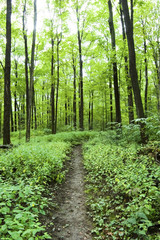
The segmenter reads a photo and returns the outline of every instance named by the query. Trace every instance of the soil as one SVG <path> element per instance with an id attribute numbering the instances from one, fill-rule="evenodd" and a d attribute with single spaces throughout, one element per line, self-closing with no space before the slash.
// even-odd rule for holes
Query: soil
<path id="1" fill-rule="evenodd" d="M 80 145 L 74 147 L 72 154 L 71 159 L 67 161 L 66 167 L 68 170 L 66 174 L 65 182 L 60 185 L 57 189 L 54 194 L 54 201 L 58 204 L 58 208 L 50 213 L 50 217 L 48 219 L 48 230 L 53 240 L 92 240 L 91 233 L 91 224 L 88 219 L 86 207 L 85 203 L 86 199 L 85 200 L 84 185 L 84 179 L 85 171 L 83 167 L 82 158 L 82 149 Z M 50 219 L 53 219 L 51 224 Z"/>

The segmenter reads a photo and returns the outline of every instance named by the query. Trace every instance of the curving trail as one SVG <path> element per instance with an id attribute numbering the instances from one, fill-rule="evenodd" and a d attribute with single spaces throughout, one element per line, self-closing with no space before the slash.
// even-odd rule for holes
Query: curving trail
<path id="1" fill-rule="evenodd" d="M 91 226 L 88 220 L 85 204 L 84 183 L 84 172 L 82 160 L 82 151 L 81 146 L 76 146 L 73 150 L 71 159 L 68 164 L 69 164 L 68 168 L 69 168 L 68 172 L 66 175 L 66 180 L 64 184 L 60 188 L 57 193 L 56 200 L 60 205 L 60 206 L 56 213 L 54 213 L 52 217 L 54 222 L 53 235 L 53 240 L 91 240 L 92 238 L 90 232 Z"/>

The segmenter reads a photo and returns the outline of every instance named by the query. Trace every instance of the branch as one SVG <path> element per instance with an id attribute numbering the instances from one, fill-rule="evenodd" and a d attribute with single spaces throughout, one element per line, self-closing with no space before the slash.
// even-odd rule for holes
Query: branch
<path id="1" fill-rule="evenodd" d="M 5 67 L 3 65 L 2 61 L 0 59 L 0 63 L 3 69 L 3 71 L 5 71 Z"/>

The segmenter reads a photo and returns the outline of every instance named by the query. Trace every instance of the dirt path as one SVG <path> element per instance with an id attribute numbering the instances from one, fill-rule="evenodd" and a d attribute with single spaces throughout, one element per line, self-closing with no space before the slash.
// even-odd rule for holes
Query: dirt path
<path id="1" fill-rule="evenodd" d="M 87 217 L 85 204 L 84 183 L 84 171 L 82 161 L 82 151 L 81 146 L 76 146 L 73 150 L 71 159 L 68 163 L 69 170 L 66 176 L 66 180 L 64 184 L 63 183 L 58 192 L 56 197 L 56 201 L 60 203 L 60 206 L 56 213 L 54 213 L 52 217 L 54 222 L 54 226 L 52 235 L 54 240 L 91 240 L 90 225 Z"/>

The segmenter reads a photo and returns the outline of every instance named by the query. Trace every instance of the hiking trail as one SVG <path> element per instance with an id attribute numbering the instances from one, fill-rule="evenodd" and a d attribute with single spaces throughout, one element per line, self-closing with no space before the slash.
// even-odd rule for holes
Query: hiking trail
<path id="1" fill-rule="evenodd" d="M 91 233 L 91 225 L 88 219 L 86 207 L 85 203 L 84 182 L 84 176 L 85 172 L 82 161 L 82 149 L 81 144 L 73 148 L 71 159 L 67 163 L 67 170 L 65 182 L 61 184 L 61 185 L 56 192 L 55 198 L 59 206 L 57 210 L 52 215 L 53 222 L 54 224 L 52 230 L 52 240 L 92 240 Z"/>

